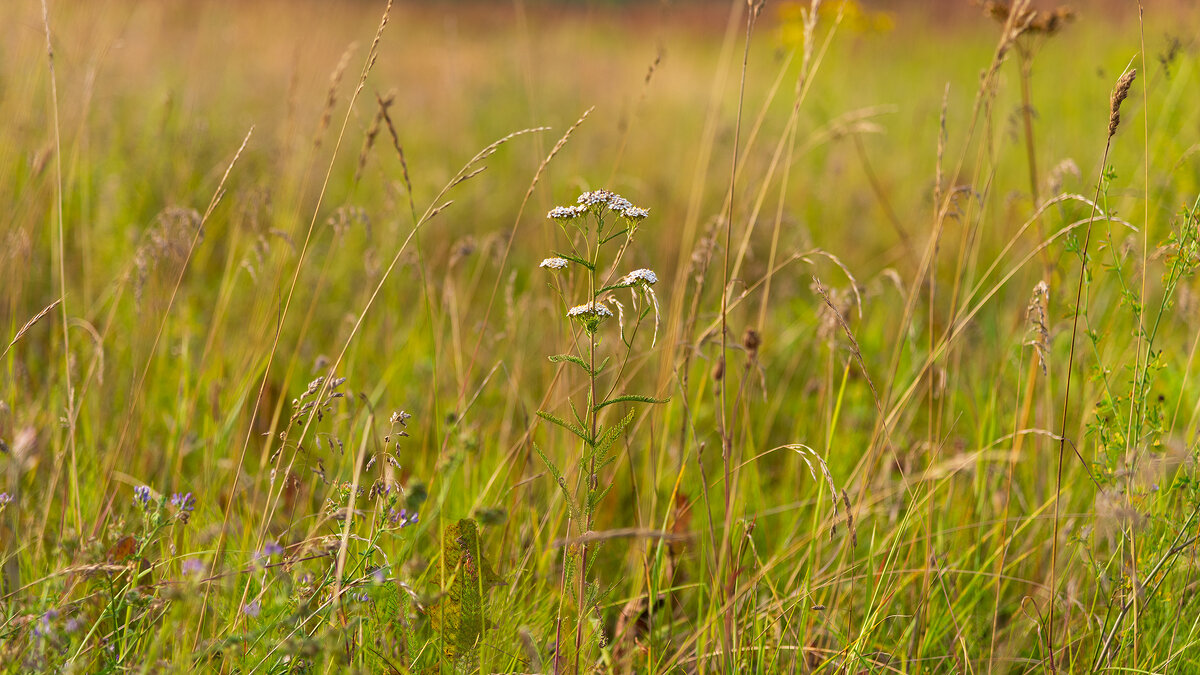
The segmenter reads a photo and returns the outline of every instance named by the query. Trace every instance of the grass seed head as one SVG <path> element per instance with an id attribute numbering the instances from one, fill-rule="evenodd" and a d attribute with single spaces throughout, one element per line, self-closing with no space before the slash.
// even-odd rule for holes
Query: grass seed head
<path id="1" fill-rule="evenodd" d="M 1137 73 L 1136 69 L 1130 69 L 1121 75 L 1116 84 L 1112 93 L 1110 101 L 1110 114 L 1108 130 L 1108 137 L 1110 138 L 1115 135 L 1120 123 L 1120 108 L 1123 102 L 1127 97 L 1132 84 L 1135 78 Z"/>

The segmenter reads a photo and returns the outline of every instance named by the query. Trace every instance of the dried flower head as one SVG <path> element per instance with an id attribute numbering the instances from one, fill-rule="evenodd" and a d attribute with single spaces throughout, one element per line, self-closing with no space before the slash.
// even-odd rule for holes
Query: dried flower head
<path id="1" fill-rule="evenodd" d="M 758 350 L 761 345 L 761 336 L 759 332 L 752 328 L 747 328 L 743 336 L 742 344 L 744 348 L 751 358 L 756 358 Z"/>
<path id="2" fill-rule="evenodd" d="M 612 312 L 605 305 L 594 302 L 589 302 L 582 305 L 578 305 L 568 310 L 567 317 L 577 320 L 589 335 L 593 335 L 604 320 L 614 316 Z"/>
<path id="3" fill-rule="evenodd" d="M 555 271 L 564 269 L 568 267 L 569 263 L 567 259 L 559 257 L 545 258 L 539 265 L 539 268 L 543 268 Z"/>
<path id="4" fill-rule="evenodd" d="M 1071 7 L 1061 6 L 1053 10 L 1041 11 L 1022 5 L 1017 10 L 1017 14 L 1012 20 L 1014 38 L 1026 34 L 1053 35 L 1063 28 L 1067 23 L 1075 18 L 1075 12 Z M 1007 24 L 1014 11 L 1013 3 L 1002 0 L 989 0 L 982 3 L 984 12 L 998 23 Z"/>

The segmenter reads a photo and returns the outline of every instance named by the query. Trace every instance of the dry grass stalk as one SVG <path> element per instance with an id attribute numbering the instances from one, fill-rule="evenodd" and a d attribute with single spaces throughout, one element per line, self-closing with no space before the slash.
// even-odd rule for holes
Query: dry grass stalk
<path id="1" fill-rule="evenodd" d="M 368 129 L 358 159 L 355 172 L 354 181 L 358 183 L 366 163 L 369 152 L 373 147 L 381 128 L 383 119 L 389 107 L 394 104 L 395 93 L 390 91 L 386 97 L 381 97 L 376 93 L 376 98 L 379 108 Z"/>
<path id="2" fill-rule="evenodd" d="M 315 150 L 321 147 L 323 135 L 330 125 L 332 118 L 333 111 L 337 103 L 337 92 L 352 54 L 357 49 L 358 43 L 353 41 L 347 48 L 342 55 L 330 78 L 330 86 L 327 93 L 326 102 L 313 143 Z"/>
<path id="3" fill-rule="evenodd" d="M 415 215 L 415 206 L 413 198 L 411 181 L 404 151 L 397 132 L 389 113 L 388 109 L 392 104 L 391 94 L 387 99 L 380 98 L 377 93 L 376 100 L 380 107 L 379 114 L 387 128 L 401 165 L 402 176 L 409 199 L 410 211 Z"/>
<path id="4" fill-rule="evenodd" d="M 861 369 L 873 394 L 877 406 L 882 410 L 880 397 L 867 369 L 861 350 L 846 320 L 832 300 L 827 289 L 823 286 L 818 278 L 814 274 L 813 278 L 814 288 L 821 297 L 849 340 L 851 352 Z"/>
<path id="5" fill-rule="evenodd" d="M 671 542 L 687 541 L 691 535 L 645 528 L 619 528 L 601 531 L 590 531 L 576 537 L 555 539 L 551 544 L 551 548 L 560 548 L 601 541 L 606 541 L 614 539 L 650 539 Z"/>
<path id="6" fill-rule="evenodd" d="M 31 329 L 49 313 L 62 302 L 62 297 L 54 301 L 49 305 L 28 321 L 19 329 L 6 348 L 0 357 L 6 356 L 13 346 Z"/>

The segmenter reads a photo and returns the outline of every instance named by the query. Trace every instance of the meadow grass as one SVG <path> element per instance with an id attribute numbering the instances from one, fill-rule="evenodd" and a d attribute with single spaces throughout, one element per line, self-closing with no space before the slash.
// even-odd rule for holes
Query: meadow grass
<path id="1" fill-rule="evenodd" d="M 913 7 L 886 15 L 848 2 L 573 8 L 499 4 L 51 2 L 22 0 L 0 4 L 0 440 L 0 672 L 1094 672 L 1200 673 L 1198 420 L 1200 120 L 1194 7 L 1077 7 L 1073 18 L 993 4 L 940 16 Z M 550 210 L 584 196 L 586 214 Z"/>

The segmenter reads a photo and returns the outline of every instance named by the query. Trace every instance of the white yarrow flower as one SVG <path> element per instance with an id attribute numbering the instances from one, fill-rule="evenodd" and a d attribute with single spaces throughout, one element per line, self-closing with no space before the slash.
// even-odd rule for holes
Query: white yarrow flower
<path id="1" fill-rule="evenodd" d="M 567 316 L 580 322 L 581 325 L 589 335 L 594 335 L 602 322 L 608 318 L 613 317 L 613 313 L 605 305 L 593 302 L 575 306 L 568 310 Z"/>
<path id="2" fill-rule="evenodd" d="M 630 286 L 639 285 L 652 285 L 656 284 L 658 280 L 656 275 L 651 269 L 642 268 L 633 271 L 624 276 L 621 280 L 621 284 Z"/>
<path id="3" fill-rule="evenodd" d="M 546 258 L 539 264 L 539 268 L 543 268 L 553 270 L 560 270 L 564 269 L 569 265 L 569 261 L 567 259 L 559 257 Z"/>
<path id="4" fill-rule="evenodd" d="M 603 318 L 608 318 L 613 316 L 612 312 L 605 305 L 590 302 L 585 304 L 573 307 L 568 311 L 567 316 L 573 318 L 577 318 L 591 316 L 595 316 Z"/>
<path id="5" fill-rule="evenodd" d="M 615 198 L 620 198 L 609 190 L 596 190 L 595 191 L 585 192 L 581 194 L 577 201 L 579 205 L 586 207 L 609 204 Z"/>
<path id="6" fill-rule="evenodd" d="M 648 215 L 648 210 L 644 208 L 633 206 L 629 206 L 621 211 L 622 215 L 627 219 L 633 221 L 639 221 L 645 219 Z"/>
<path id="7" fill-rule="evenodd" d="M 570 220 L 584 215 L 587 211 L 587 207 L 582 205 L 575 206 L 559 206 L 554 208 L 548 213 L 547 217 L 556 220 Z"/>

